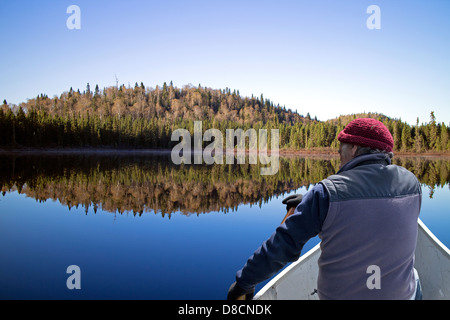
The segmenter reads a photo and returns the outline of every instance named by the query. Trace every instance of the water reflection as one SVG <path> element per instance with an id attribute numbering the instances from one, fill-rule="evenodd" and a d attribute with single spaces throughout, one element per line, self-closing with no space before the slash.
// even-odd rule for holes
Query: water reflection
<path id="1" fill-rule="evenodd" d="M 278 173 L 272 176 L 260 176 L 260 165 L 232 165 L 185 165 L 177 166 L 171 163 L 169 155 L 72 155 L 46 156 L 30 155 L 12 156 L 0 155 L 0 184 L 3 195 L 9 192 L 17 192 L 40 201 L 56 200 L 69 208 L 83 206 L 87 212 L 91 206 L 96 213 L 98 208 L 113 213 L 131 212 L 135 215 L 141 215 L 145 212 L 154 212 L 163 216 L 170 215 L 176 212 L 187 215 L 219 211 L 226 212 L 235 210 L 240 204 L 262 205 L 275 196 L 313 184 L 336 172 L 339 167 L 339 159 L 333 156 L 323 157 L 306 157 L 293 156 L 280 158 L 280 167 Z M 414 173 L 422 184 L 429 186 L 431 199 L 436 186 L 444 187 L 449 181 L 450 159 L 415 157 L 394 157 L 394 163 L 401 165 Z"/>

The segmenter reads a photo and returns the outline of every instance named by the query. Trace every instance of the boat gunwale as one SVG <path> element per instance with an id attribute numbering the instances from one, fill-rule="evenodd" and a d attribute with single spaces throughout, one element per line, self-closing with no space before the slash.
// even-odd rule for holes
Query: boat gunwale
<path id="1" fill-rule="evenodd" d="M 450 258 L 450 249 L 438 239 L 430 229 L 425 225 L 421 219 L 418 219 L 418 223 L 419 227 L 423 230 L 425 235 L 433 242 L 435 243 L 437 248 L 445 255 L 449 256 Z"/>
<path id="2" fill-rule="evenodd" d="M 290 271 L 296 268 L 296 267 L 304 262 L 308 261 L 317 251 L 320 251 L 320 242 L 303 255 L 297 260 L 293 262 L 283 270 L 279 273 L 272 279 L 260 290 L 258 292 L 254 297 L 253 299 L 255 300 L 259 300 L 261 296 L 262 296 L 274 286 L 277 282 L 281 280 L 285 277 L 289 275 Z"/>

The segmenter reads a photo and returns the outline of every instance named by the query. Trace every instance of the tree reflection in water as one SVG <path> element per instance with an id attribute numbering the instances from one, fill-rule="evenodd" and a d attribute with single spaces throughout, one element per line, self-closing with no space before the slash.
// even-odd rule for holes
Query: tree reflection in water
<path id="1" fill-rule="evenodd" d="M 278 173 L 272 176 L 260 176 L 261 164 L 226 165 L 187 165 L 175 166 L 170 160 L 170 155 L 109 154 L 101 156 L 97 155 L 67 155 L 0 155 L 0 184 L 3 195 L 9 192 L 19 192 L 39 201 L 56 200 L 69 208 L 83 206 L 87 212 L 91 206 L 95 213 L 98 208 L 113 213 L 131 212 L 135 215 L 141 215 L 145 212 L 152 212 L 165 216 L 177 213 L 188 215 L 221 211 L 226 212 L 233 211 L 241 204 L 261 205 L 267 202 L 273 197 L 316 183 L 337 171 L 339 167 L 339 159 L 335 156 L 314 156 L 306 157 L 298 156 L 280 157 L 280 164 Z M 403 166 L 415 174 L 422 184 L 429 186 L 431 198 L 436 186 L 443 186 L 449 183 L 450 159 L 423 157 L 394 157 L 394 163 Z"/>

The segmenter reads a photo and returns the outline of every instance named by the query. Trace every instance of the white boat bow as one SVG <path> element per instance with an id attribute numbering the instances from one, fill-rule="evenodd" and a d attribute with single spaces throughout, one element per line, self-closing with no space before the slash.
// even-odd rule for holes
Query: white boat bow
<path id="1" fill-rule="evenodd" d="M 419 218 L 418 225 L 418 236 L 415 254 L 415 267 L 419 275 L 424 300 L 446 300 L 450 299 L 450 250 L 443 244 L 439 240 L 426 226 Z M 317 262 L 321 252 L 320 248 L 320 244 L 318 244 L 304 255 L 287 267 L 264 286 L 254 297 L 255 300 L 318 300 L 318 295 L 314 292 L 317 287 L 318 267 Z"/>

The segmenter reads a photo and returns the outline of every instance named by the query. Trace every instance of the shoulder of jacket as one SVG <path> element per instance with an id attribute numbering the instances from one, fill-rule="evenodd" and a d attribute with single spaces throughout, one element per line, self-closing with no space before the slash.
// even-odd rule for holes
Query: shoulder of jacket
<path id="1" fill-rule="evenodd" d="M 368 165 L 355 168 L 338 174 L 332 175 L 320 182 L 327 191 L 330 197 L 330 201 L 337 201 L 345 199 L 380 198 L 394 197 L 407 195 L 421 193 L 421 187 L 419 181 L 413 173 L 402 167 L 397 165 L 379 166 Z"/>

